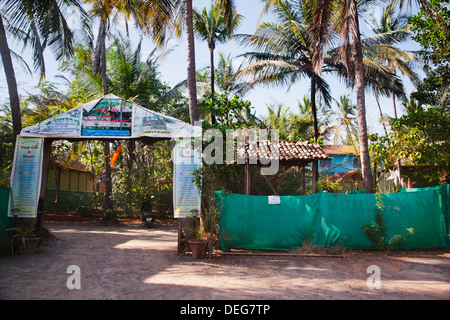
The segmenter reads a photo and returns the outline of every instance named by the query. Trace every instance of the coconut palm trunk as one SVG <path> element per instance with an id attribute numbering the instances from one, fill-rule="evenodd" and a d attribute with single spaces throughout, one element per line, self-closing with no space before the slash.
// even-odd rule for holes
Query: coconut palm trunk
<path id="1" fill-rule="evenodd" d="M 215 88 L 214 84 L 215 80 L 214 59 L 214 52 L 215 46 L 216 45 L 212 44 L 209 46 L 210 58 L 210 80 L 211 84 L 210 85 L 211 93 L 213 93 L 215 92 Z"/>
<path id="2" fill-rule="evenodd" d="M 317 116 L 316 97 L 316 76 L 314 72 L 313 72 L 311 76 L 311 107 L 312 117 L 313 127 L 314 143 L 318 143 L 317 142 L 319 135 L 318 131 Z"/>
<path id="3" fill-rule="evenodd" d="M 196 77 L 195 54 L 194 34 L 193 27 L 193 15 L 192 0 L 185 0 L 185 24 L 186 28 L 187 48 L 188 53 L 187 62 L 187 75 L 188 81 L 189 103 L 190 122 L 192 126 L 193 124 L 199 120 L 198 105 L 197 99 L 196 84 Z"/>
<path id="4" fill-rule="evenodd" d="M 371 169 L 369 152 L 368 147 L 368 138 L 366 117 L 364 85 L 364 79 L 363 60 L 361 40 L 358 17 L 358 13 L 355 0 L 350 0 L 350 10 L 353 14 L 354 31 L 353 44 L 353 56 L 355 68 L 356 87 L 355 85 L 357 100 L 357 109 L 358 121 L 361 167 L 363 178 L 364 186 L 366 193 L 373 193 L 374 191 L 373 178 Z"/>
<path id="5" fill-rule="evenodd" d="M 94 63 L 93 67 L 94 71 L 100 75 L 102 86 L 102 92 L 104 96 L 108 94 L 106 55 L 106 34 L 107 22 L 105 18 L 101 17 L 95 52 Z M 105 200 L 104 204 L 106 213 L 104 218 L 105 223 L 109 224 L 115 221 L 115 216 L 113 212 L 112 195 L 112 177 L 110 163 L 110 148 L 109 141 L 104 141 L 105 176 L 106 179 L 105 184 Z"/>
<path id="6" fill-rule="evenodd" d="M 210 85 L 211 93 L 213 93 L 215 92 L 215 88 L 214 84 L 215 80 L 214 59 L 214 50 L 215 46 L 213 42 L 209 47 L 210 55 L 210 70 L 211 68 L 210 75 L 210 80 L 211 84 Z M 212 124 L 216 124 L 217 123 L 216 118 L 214 111 L 212 111 L 211 116 L 211 122 Z"/>
<path id="7" fill-rule="evenodd" d="M 13 126 L 13 131 L 14 135 L 18 135 L 22 129 L 21 122 L 21 118 L 19 97 L 18 92 L 16 79 L 9 48 L 4 27 L 3 22 L 1 15 L 0 16 L 0 52 L 2 59 L 4 69 L 9 93 L 10 100 L 11 114 Z"/>
<path id="8" fill-rule="evenodd" d="M 101 57 L 99 58 L 101 59 L 100 64 L 100 73 L 102 84 L 103 95 L 107 95 L 108 93 L 107 75 L 106 58 L 106 22 L 104 22 L 102 18 L 101 20 L 100 31 L 99 38 L 100 36 L 100 49 L 99 47 Z"/>

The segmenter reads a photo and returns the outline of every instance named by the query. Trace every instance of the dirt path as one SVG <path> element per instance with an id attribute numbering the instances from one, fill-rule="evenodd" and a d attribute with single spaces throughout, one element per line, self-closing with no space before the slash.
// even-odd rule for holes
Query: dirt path
<path id="1" fill-rule="evenodd" d="M 229 300 L 244 299 L 402 299 L 450 299 L 450 255 L 449 250 L 400 252 L 390 256 L 369 252 L 348 252 L 345 258 L 293 257 L 267 256 L 222 256 L 211 260 L 194 260 L 189 256 L 176 254 L 176 227 L 168 225 L 158 225 L 153 229 L 146 229 L 138 224 L 128 224 L 122 227 L 103 227 L 90 223 L 47 222 L 50 231 L 63 241 L 50 241 L 39 254 L 31 256 L 0 257 L 0 299 L 176 299 L 208 300 L 223 299 Z M 69 276 L 66 272 L 71 264 L 80 267 L 81 289 L 68 289 L 66 283 Z M 366 271 L 370 265 L 379 266 L 381 289 L 367 289 L 367 279 L 371 274 Z"/>

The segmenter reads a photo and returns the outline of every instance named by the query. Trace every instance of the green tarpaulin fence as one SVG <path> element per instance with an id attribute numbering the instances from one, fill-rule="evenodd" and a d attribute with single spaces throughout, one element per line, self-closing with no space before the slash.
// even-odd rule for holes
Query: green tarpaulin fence
<path id="1" fill-rule="evenodd" d="M 0 255 L 2 255 L 10 252 L 10 236 L 8 230 L 10 227 L 10 220 L 7 215 L 10 188 L 0 188 Z"/>
<path id="2" fill-rule="evenodd" d="M 369 238 L 363 231 L 363 225 L 372 223 L 375 218 L 375 206 L 377 201 L 374 194 L 341 194 L 323 193 L 301 196 L 280 196 L 280 204 L 269 204 L 268 196 L 252 196 L 216 192 L 218 206 L 221 213 L 219 225 L 219 236 L 222 250 L 239 249 L 270 250 L 292 250 L 302 247 L 304 240 L 317 246 L 328 246 L 342 245 L 350 249 L 360 249 L 371 248 Z M 384 218 L 388 240 L 394 235 L 405 235 L 408 228 L 414 228 L 414 235 L 408 238 L 400 248 L 445 248 L 448 244 L 447 226 L 448 216 L 448 186 L 439 189 L 427 188 L 406 192 L 382 194 L 382 199 L 384 206 Z"/>

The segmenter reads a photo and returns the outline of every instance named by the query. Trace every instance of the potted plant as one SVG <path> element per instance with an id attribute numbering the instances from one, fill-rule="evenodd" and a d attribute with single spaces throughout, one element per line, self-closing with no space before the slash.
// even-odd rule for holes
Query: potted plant
<path id="1" fill-rule="evenodd" d="M 192 235 L 192 240 L 188 241 L 192 253 L 192 257 L 196 259 L 201 259 L 205 258 L 208 244 L 207 240 L 203 240 L 203 236 L 201 231 L 200 228 L 201 227 L 199 221 L 195 218 L 191 218 L 194 219 L 194 226 L 188 228 Z"/>
<path id="2" fill-rule="evenodd" d="M 20 254 L 32 254 L 36 253 L 37 248 L 41 240 L 39 236 L 37 236 L 35 230 L 25 227 L 21 228 L 14 228 L 8 229 L 14 232 L 12 238 L 12 239 L 18 243 L 19 251 Z"/>

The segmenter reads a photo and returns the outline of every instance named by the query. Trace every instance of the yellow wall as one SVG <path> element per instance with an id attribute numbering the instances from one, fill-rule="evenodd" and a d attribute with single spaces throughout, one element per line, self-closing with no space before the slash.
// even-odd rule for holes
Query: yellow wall
<path id="1" fill-rule="evenodd" d="M 60 190 L 78 191 L 85 192 L 93 192 L 93 181 L 90 173 L 86 172 L 71 170 L 61 171 Z M 48 178 L 47 183 L 47 189 L 56 189 L 56 184 L 54 170 L 49 170 Z M 100 192 L 104 191 L 101 185 L 100 187 Z"/>

